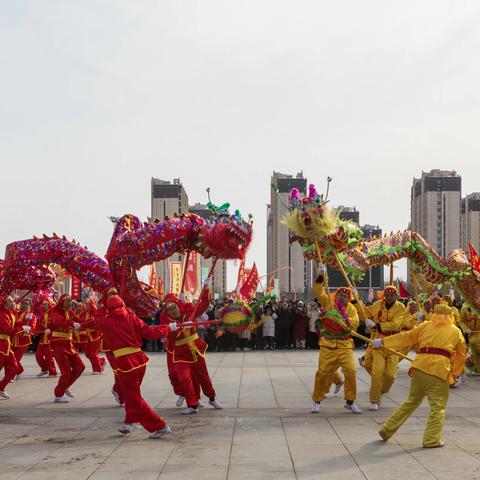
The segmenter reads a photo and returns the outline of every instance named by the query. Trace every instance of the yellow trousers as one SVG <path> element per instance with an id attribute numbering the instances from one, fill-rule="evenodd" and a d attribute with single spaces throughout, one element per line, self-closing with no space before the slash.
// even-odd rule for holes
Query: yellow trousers
<path id="1" fill-rule="evenodd" d="M 366 351 L 364 356 L 363 367 L 371 376 L 372 371 L 373 361 L 373 348 L 369 346 Z"/>
<path id="2" fill-rule="evenodd" d="M 383 349 L 374 349 L 372 353 L 371 381 L 370 394 L 370 403 L 379 403 L 381 400 L 382 393 L 388 393 L 392 386 L 396 377 L 398 362 L 398 356 Z"/>
<path id="3" fill-rule="evenodd" d="M 411 369 L 412 377 L 409 396 L 403 404 L 396 409 L 383 425 L 381 430 L 385 438 L 390 438 L 412 414 L 421 404 L 426 395 L 430 406 L 430 412 L 424 432 L 423 441 L 423 446 L 428 447 L 437 445 L 441 440 L 443 427 L 445 420 L 445 412 L 449 394 L 449 386 L 448 381 L 444 381 L 437 377 L 429 375 L 416 369 Z"/>
<path id="4" fill-rule="evenodd" d="M 322 346 L 320 350 L 318 366 L 315 378 L 314 390 L 312 396 L 313 401 L 319 403 L 324 399 L 334 381 L 338 384 L 341 380 L 337 370 L 340 367 L 344 375 L 344 390 L 345 400 L 353 402 L 356 398 L 356 374 L 353 350 L 349 348 L 336 349 L 332 349 Z"/>
<path id="5" fill-rule="evenodd" d="M 478 337 L 474 338 L 473 337 L 470 341 L 471 356 L 475 367 L 475 371 L 480 374 L 480 345 Z"/>

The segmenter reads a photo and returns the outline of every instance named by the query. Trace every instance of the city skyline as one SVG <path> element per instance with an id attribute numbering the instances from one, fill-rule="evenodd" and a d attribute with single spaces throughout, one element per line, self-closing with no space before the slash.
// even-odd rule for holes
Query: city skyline
<path id="1" fill-rule="evenodd" d="M 53 232 L 74 238 L 100 255 L 105 254 L 113 226 L 106 217 L 131 212 L 145 221 L 150 214 L 149 178 L 181 178 L 192 199 L 206 203 L 206 188 L 211 187 L 213 203 L 231 202 L 232 208 L 254 216 L 255 237 L 247 260 L 266 272 L 266 206 L 271 198 L 266 186 L 273 171 L 296 172 L 300 171 L 323 192 L 327 175 L 333 178 L 329 195 L 332 204 L 357 206 L 366 224 L 380 224 L 385 233 L 409 227 L 411 179 L 430 169 L 455 170 L 463 176 L 463 192 L 480 192 L 477 163 L 480 156 L 478 85 L 480 66 L 470 60 L 477 57 L 480 33 L 475 23 L 480 7 L 474 3 L 454 5 L 433 0 L 402 5 L 401 10 L 378 0 L 366 6 L 358 2 L 341 3 L 263 1 L 252 4 L 227 5 L 216 0 L 198 8 L 193 1 L 150 4 L 120 0 L 114 3 L 80 2 L 60 6 L 55 2 L 6 2 L 0 17 L 0 53 L 8 66 L 0 78 L 0 88 L 6 93 L 0 114 L 1 204 L 0 255 L 9 242 Z"/>

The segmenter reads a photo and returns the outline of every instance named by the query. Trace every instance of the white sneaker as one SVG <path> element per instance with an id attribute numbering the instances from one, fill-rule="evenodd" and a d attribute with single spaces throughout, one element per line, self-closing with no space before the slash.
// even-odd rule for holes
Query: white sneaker
<path id="1" fill-rule="evenodd" d="M 337 384 L 335 384 L 334 394 L 338 394 L 339 393 L 341 389 L 344 384 L 344 382 L 342 379 L 341 382 Z"/>
<path id="2" fill-rule="evenodd" d="M 310 412 L 313 413 L 318 413 L 320 409 L 320 403 L 314 402 L 312 405 Z"/>
<path id="3" fill-rule="evenodd" d="M 160 429 L 149 435 L 149 438 L 154 439 L 158 439 L 163 437 L 167 435 L 171 432 L 171 428 L 167 425 L 166 426 L 161 429 Z"/>
<path id="4" fill-rule="evenodd" d="M 203 408 L 204 406 L 204 404 L 199 400 L 197 403 L 197 408 Z"/>
<path id="5" fill-rule="evenodd" d="M 135 425 L 131 424 L 124 423 L 118 430 L 121 433 L 125 435 L 126 434 L 130 433 L 136 429 Z"/>
<path id="6" fill-rule="evenodd" d="M 9 394 L 8 393 L 4 391 L 0 391 L 0 397 L 5 399 L 9 399 L 11 398 Z"/>
<path id="7" fill-rule="evenodd" d="M 65 395 L 66 395 L 71 398 L 73 398 L 76 396 L 68 389 L 66 390 L 65 391 Z"/>
<path id="8" fill-rule="evenodd" d="M 176 401 L 176 405 L 177 407 L 181 407 L 183 404 L 185 400 L 185 397 L 180 395 L 180 397 L 179 395 Z"/>
<path id="9" fill-rule="evenodd" d="M 357 406 L 356 402 L 354 402 L 351 405 L 346 403 L 343 407 L 351 411 L 355 414 L 361 414 L 362 412 L 362 411 L 358 405 Z"/>
<path id="10" fill-rule="evenodd" d="M 47 371 L 41 371 L 38 375 L 37 373 L 37 377 L 43 377 L 48 375 L 50 373 Z"/>
<path id="11" fill-rule="evenodd" d="M 184 415 L 197 414 L 198 412 L 198 408 L 188 407 L 180 412 L 182 413 L 180 414 Z"/>
<path id="12" fill-rule="evenodd" d="M 462 384 L 466 383 L 468 378 L 466 374 L 464 374 L 458 377 L 458 381 Z"/>
<path id="13" fill-rule="evenodd" d="M 209 403 L 214 409 L 218 410 L 222 410 L 223 408 L 220 403 L 216 400 L 210 400 Z"/>
<path id="14" fill-rule="evenodd" d="M 55 397 L 54 402 L 55 403 L 69 403 L 69 401 L 65 396 L 61 396 L 59 397 Z"/>
<path id="15" fill-rule="evenodd" d="M 370 403 L 369 410 L 372 411 L 378 411 L 379 409 L 379 404 L 377 403 Z"/>

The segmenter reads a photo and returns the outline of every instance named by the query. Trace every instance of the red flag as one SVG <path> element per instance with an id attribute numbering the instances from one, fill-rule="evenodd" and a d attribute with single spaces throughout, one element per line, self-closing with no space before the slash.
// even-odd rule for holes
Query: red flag
<path id="1" fill-rule="evenodd" d="M 413 298 L 413 297 L 407 290 L 403 284 L 400 280 L 397 280 L 399 289 L 399 297 L 403 299 Z"/>
<path id="2" fill-rule="evenodd" d="M 157 288 L 157 277 L 156 270 L 154 264 L 151 264 L 150 266 L 149 279 L 149 286 L 155 289 Z"/>
<path id="3" fill-rule="evenodd" d="M 158 278 L 157 287 L 157 292 L 159 296 L 160 299 L 163 299 L 164 295 L 163 286 L 163 280 L 160 278 Z"/>
<path id="4" fill-rule="evenodd" d="M 255 262 L 251 269 L 247 278 L 243 283 L 240 289 L 240 295 L 244 300 L 248 301 L 255 297 L 256 291 L 260 280 Z"/>
<path id="5" fill-rule="evenodd" d="M 470 261 L 472 268 L 476 271 L 480 273 L 480 258 L 478 254 L 473 245 L 469 242 L 468 242 L 470 257 Z"/>
<path id="6" fill-rule="evenodd" d="M 197 298 L 199 294 L 200 286 L 199 263 L 199 258 L 197 252 L 193 249 L 188 257 L 188 262 L 186 267 L 185 280 L 185 291 L 190 294 L 192 298 Z"/>
<path id="7" fill-rule="evenodd" d="M 275 287 L 275 283 L 273 275 L 270 280 L 266 290 L 265 291 L 265 295 L 270 295 L 273 291 Z"/>

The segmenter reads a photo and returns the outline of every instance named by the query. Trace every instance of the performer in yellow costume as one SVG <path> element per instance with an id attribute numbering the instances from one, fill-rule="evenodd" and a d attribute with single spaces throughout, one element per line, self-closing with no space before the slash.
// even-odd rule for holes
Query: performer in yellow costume
<path id="1" fill-rule="evenodd" d="M 365 313 L 369 318 L 365 319 L 365 323 L 366 327 L 372 330 L 371 339 L 383 338 L 399 332 L 402 328 L 403 321 L 405 310 L 405 306 L 397 300 L 398 296 L 398 291 L 395 286 L 389 285 L 384 290 L 383 298 L 379 300 L 370 306 L 364 306 Z M 378 349 L 372 350 L 371 345 L 367 350 L 363 366 L 371 376 L 370 399 L 369 411 L 377 411 L 381 402 L 381 397 L 383 393 L 388 393 L 396 377 L 399 357 L 386 349 Z"/>
<path id="2" fill-rule="evenodd" d="M 453 382 L 455 377 L 461 375 L 464 368 L 466 353 L 466 344 L 460 329 L 454 325 L 453 311 L 448 305 L 439 304 L 434 307 L 434 312 L 431 316 L 431 320 L 423 323 L 414 329 L 385 338 L 381 338 L 373 340 L 373 348 L 384 347 L 397 349 L 409 347 L 418 344 L 419 348 L 409 373 L 412 378 L 409 395 L 405 402 L 399 407 L 394 412 L 383 425 L 379 433 L 383 440 L 388 440 L 412 414 L 421 403 L 426 396 L 430 406 L 430 411 L 423 437 L 423 447 L 428 448 L 443 447 L 442 432 L 445 420 L 445 412 L 449 394 L 449 383 Z"/>
<path id="3" fill-rule="evenodd" d="M 469 343 L 471 351 L 471 356 L 477 373 L 480 373 L 480 317 L 467 305 L 465 303 L 460 312 L 460 324 L 465 334 L 469 336 Z"/>
<path id="4" fill-rule="evenodd" d="M 322 275 L 320 275 L 315 286 L 316 296 L 322 307 L 322 314 L 319 320 L 321 326 L 320 333 L 321 337 L 319 343 L 320 347 L 318 367 L 315 378 L 314 390 L 312 396 L 313 403 L 311 413 L 317 413 L 320 408 L 320 403 L 324 398 L 336 376 L 336 371 L 340 367 L 344 375 L 345 408 L 357 414 L 363 413 L 356 403 L 356 374 L 353 351 L 354 343 L 348 332 L 351 330 L 356 331 L 359 324 L 359 318 L 356 308 L 350 303 L 351 297 L 351 291 L 347 288 L 341 288 L 336 291 L 333 300 L 326 287 Z M 344 328 L 338 325 L 345 325 L 348 329 Z"/>

